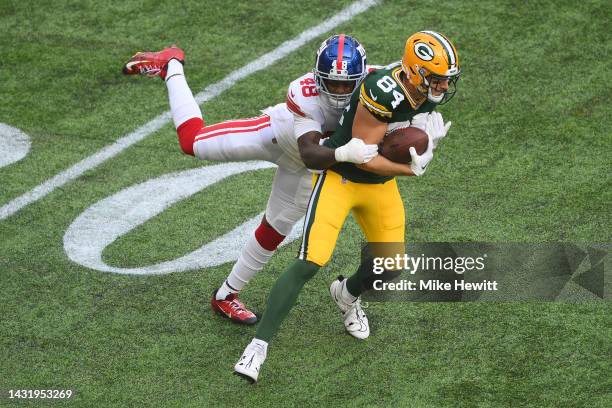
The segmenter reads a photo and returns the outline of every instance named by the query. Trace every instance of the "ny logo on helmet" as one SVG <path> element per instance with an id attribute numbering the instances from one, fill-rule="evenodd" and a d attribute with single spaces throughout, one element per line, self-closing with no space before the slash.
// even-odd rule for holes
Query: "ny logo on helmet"
<path id="1" fill-rule="evenodd" d="M 434 57 L 434 52 L 432 48 L 427 44 L 422 42 L 417 42 L 414 46 L 414 51 L 417 56 L 421 59 L 425 61 L 431 61 Z"/>

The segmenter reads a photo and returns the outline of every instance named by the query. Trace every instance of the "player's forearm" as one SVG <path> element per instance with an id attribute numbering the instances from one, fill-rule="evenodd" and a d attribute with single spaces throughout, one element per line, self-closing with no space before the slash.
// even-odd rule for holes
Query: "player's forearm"
<path id="1" fill-rule="evenodd" d="M 357 165 L 357 167 L 370 172 L 383 176 L 412 176 L 414 175 L 409 164 L 405 164 L 393 162 L 380 155 L 379 155 L 370 161 L 364 164 Z"/>
<path id="2" fill-rule="evenodd" d="M 307 168 L 315 170 L 321 170 L 329 168 L 336 162 L 334 149 L 318 144 L 321 138 L 321 134 L 316 132 L 308 132 L 298 138 L 298 145 L 300 156 Z"/>
<path id="3" fill-rule="evenodd" d="M 304 149 L 300 149 L 300 155 L 303 161 L 307 168 L 315 170 L 321 170 L 326 169 L 330 167 L 336 163 L 334 152 L 334 149 L 329 148 L 325 146 L 315 145 L 310 145 Z"/>

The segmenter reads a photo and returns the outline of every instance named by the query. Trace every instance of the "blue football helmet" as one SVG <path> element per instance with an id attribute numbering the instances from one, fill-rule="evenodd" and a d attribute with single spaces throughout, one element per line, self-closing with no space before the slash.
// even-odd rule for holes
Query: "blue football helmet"
<path id="1" fill-rule="evenodd" d="M 318 91 L 323 100 L 332 108 L 343 109 L 360 82 L 367 73 L 366 68 L 366 53 L 364 47 L 355 39 L 349 35 L 340 34 L 327 38 L 321 45 L 317 53 L 315 66 L 313 71 Z"/>

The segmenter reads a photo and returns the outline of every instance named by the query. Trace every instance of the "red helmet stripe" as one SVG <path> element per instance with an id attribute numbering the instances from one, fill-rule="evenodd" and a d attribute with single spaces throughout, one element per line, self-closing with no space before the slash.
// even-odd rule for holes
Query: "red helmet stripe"
<path id="1" fill-rule="evenodd" d="M 345 34 L 341 34 L 339 35 L 338 54 L 336 63 L 337 65 L 337 70 L 339 71 L 342 69 L 343 53 L 344 44 Z"/>

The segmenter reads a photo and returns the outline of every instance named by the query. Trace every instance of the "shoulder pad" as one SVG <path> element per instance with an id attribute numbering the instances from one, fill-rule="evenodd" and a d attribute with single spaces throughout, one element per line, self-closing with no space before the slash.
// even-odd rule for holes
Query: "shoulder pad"
<path id="1" fill-rule="evenodd" d="M 393 62 L 384 67 L 384 69 L 392 70 L 396 68 L 401 66 L 401 61 L 397 61 Z"/>
<path id="2" fill-rule="evenodd" d="M 385 67 L 382 65 L 372 65 L 368 64 L 367 66 L 366 64 L 366 69 L 367 73 L 369 73 L 378 69 L 381 69 Z"/>
<path id="3" fill-rule="evenodd" d="M 295 115 L 316 120 L 319 120 L 321 115 L 320 112 L 319 98 L 314 78 L 312 73 L 308 73 L 293 81 L 289 86 L 286 101 L 287 108 Z"/>
<path id="4" fill-rule="evenodd" d="M 391 118 L 393 110 L 391 106 L 391 102 L 388 94 L 381 89 L 377 84 L 378 81 L 386 75 L 386 71 L 382 70 L 380 71 L 373 71 L 366 77 L 360 86 L 359 93 L 359 100 L 368 111 L 378 118 L 388 119 Z"/>

